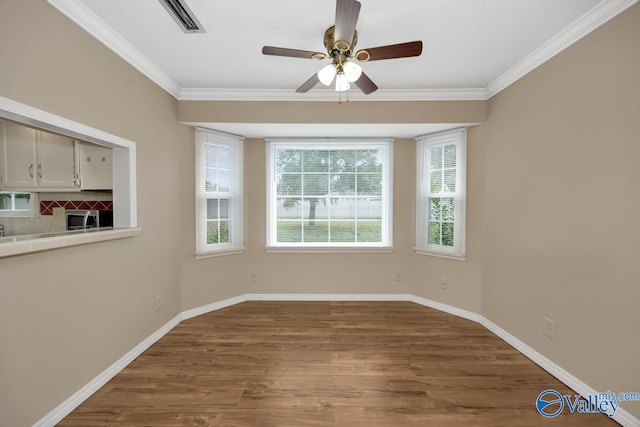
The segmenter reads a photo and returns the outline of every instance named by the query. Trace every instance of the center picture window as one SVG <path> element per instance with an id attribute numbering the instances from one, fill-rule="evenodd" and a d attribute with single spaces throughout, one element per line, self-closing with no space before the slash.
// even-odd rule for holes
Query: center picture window
<path id="1" fill-rule="evenodd" d="M 268 155 L 268 247 L 391 247 L 391 211 L 390 176 L 391 140 L 368 140 L 268 140 Z"/>

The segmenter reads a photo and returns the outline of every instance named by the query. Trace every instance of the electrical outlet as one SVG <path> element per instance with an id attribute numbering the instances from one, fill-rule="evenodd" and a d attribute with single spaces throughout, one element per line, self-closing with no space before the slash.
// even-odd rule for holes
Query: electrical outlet
<path id="1" fill-rule="evenodd" d="M 396 272 L 394 275 L 394 280 L 398 282 L 402 281 L 403 280 L 402 273 L 400 272 Z"/>
<path id="2" fill-rule="evenodd" d="M 551 319 L 544 317 L 543 320 L 543 334 L 552 339 L 555 339 L 555 322 Z"/>
<path id="3" fill-rule="evenodd" d="M 163 308 L 163 294 L 161 293 L 159 294 L 157 294 L 154 299 L 154 311 L 157 311 Z"/>
<path id="4" fill-rule="evenodd" d="M 257 282 L 258 280 L 258 276 L 256 272 L 251 272 L 249 275 L 250 281 L 253 282 Z"/>
<path id="5" fill-rule="evenodd" d="M 446 278 L 441 278 L 440 283 L 440 289 L 443 290 L 448 290 L 448 279 Z"/>

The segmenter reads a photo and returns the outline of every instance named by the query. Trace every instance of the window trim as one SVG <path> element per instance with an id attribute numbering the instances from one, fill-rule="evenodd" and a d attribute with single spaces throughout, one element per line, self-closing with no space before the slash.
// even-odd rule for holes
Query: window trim
<path id="1" fill-rule="evenodd" d="M 195 254 L 197 260 L 211 257 L 241 253 L 245 250 L 244 241 L 244 199 L 243 176 L 244 137 L 210 129 L 197 127 L 195 134 L 195 143 L 196 147 L 195 160 Z M 232 224 L 229 243 L 206 244 L 206 235 L 207 198 L 219 198 L 220 193 L 207 191 L 205 186 L 206 177 L 204 151 L 207 143 L 220 145 L 229 147 L 231 151 L 230 168 L 230 188 L 228 194 L 230 200 L 229 207 L 229 223 Z M 203 235 L 205 240 L 201 240 Z"/>
<path id="2" fill-rule="evenodd" d="M 393 251 L 393 138 L 311 138 L 306 137 L 302 138 L 266 138 L 266 145 L 266 245 L 265 252 L 304 253 L 346 253 L 369 252 L 388 252 Z M 277 147 L 286 147 L 297 148 L 302 146 L 307 148 L 316 146 L 320 149 L 358 149 L 370 147 L 381 148 L 385 154 L 385 161 L 383 165 L 383 179 L 386 183 L 383 193 L 382 210 L 383 214 L 382 229 L 382 243 L 362 242 L 358 243 L 346 242 L 342 243 L 336 242 L 280 243 L 275 241 L 277 234 L 275 223 L 271 218 L 277 218 L 277 205 L 274 201 L 276 188 L 275 177 L 275 152 Z"/>
<path id="3" fill-rule="evenodd" d="M 26 210 L 18 210 L 14 209 L 8 210 L 0 210 L 0 218 L 5 217 L 13 217 L 34 218 L 39 216 L 39 202 L 38 193 L 27 191 L 1 190 L 0 194 L 11 194 L 15 205 L 15 194 L 30 194 L 30 208 Z"/>
<path id="4" fill-rule="evenodd" d="M 465 260 L 466 244 L 466 171 L 467 167 L 466 156 L 466 150 L 467 140 L 465 127 L 421 136 L 416 138 L 416 237 L 416 245 L 414 249 L 418 254 L 457 260 Z M 427 207 L 430 190 L 430 174 L 426 167 L 427 163 L 425 157 L 432 146 L 456 143 L 456 165 L 463 164 L 461 169 L 456 168 L 456 192 L 453 196 L 456 201 L 454 215 L 454 229 L 458 232 L 454 232 L 454 245 L 451 247 L 429 244 L 426 236 L 427 222 Z"/>

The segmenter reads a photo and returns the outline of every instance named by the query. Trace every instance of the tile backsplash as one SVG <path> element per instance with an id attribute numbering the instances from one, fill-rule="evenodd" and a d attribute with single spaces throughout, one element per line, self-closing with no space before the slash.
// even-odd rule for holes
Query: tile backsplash
<path id="1" fill-rule="evenodd" d="M 16 217 L 0 217 L 0 223 L 3 227 L 5 236 L 45 233 L 60 231 L 64 231 L 66 228 L 65 210 L 86 209 L 113 209 L 113 204 L 110 193 L 92 192 L 82 192 L 80 193 L 58 193 L 40 194 L 39 211 L 40 215 L 34 218 Z"/>
<path id="2" fill-rule="evenodd" d="M 53 208 L 61 208 L 73 210 L 80 209 L 87 209 L 98 210 L 113 209 L 113 201 L 40 201 L 40 215 L 46 216 L 53 215 Z"/>

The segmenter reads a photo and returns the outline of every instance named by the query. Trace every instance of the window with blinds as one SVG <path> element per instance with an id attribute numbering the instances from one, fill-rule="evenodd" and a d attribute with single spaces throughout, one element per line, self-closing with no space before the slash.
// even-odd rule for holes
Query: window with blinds
<path id="1" fill-rule="evenodd" d="M 242 169 L 243 139 L 236 136 L 199 128 L 196 132 L 196 256 L 200 257 L 243 250 L 243 216 Z"/>
<path id="2" fill-rule="evenodd" d="M 343 140 L 327 139 L 323 140 L 305 139 L 301 140 L 268 140 L 268 204 L 267 245 L 271 247 L 391 247 L 391 139 Z"/>
<path id="3" fill-rule="evenodd" d="M 429 135 L 417 138 L 417 199 L 416 250 L 423 253 L 440 255 L 463 259 L 465 254 L 465 214 L 466 192 L 466 129 L 455 130 Z"/>

